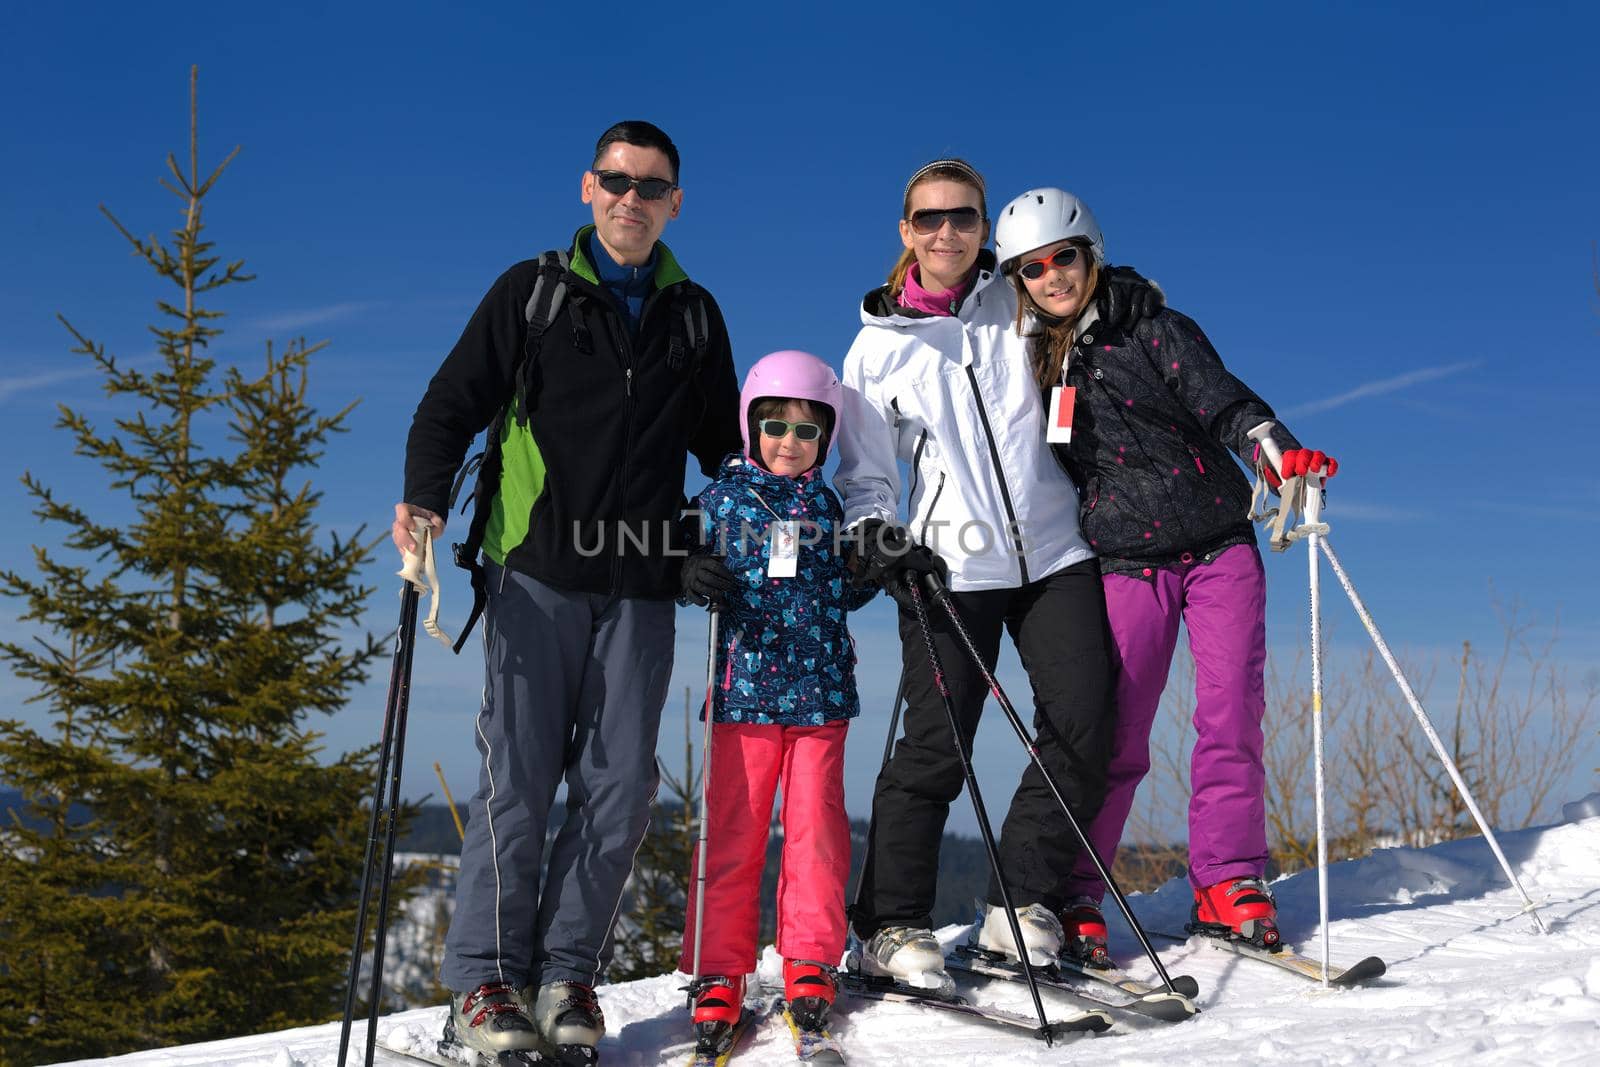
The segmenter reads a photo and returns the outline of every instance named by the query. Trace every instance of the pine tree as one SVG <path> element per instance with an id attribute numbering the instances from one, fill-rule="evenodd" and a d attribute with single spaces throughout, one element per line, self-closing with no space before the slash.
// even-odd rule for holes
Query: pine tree
<path id="1" fill-rule="evenodd" d="M 307 374 L 316 347 L 294 341 L 250 371 L 216 364 L 222 312 L 204 301 L 217 289 L 250 280 L 241 261 L 224 262 L 204 234 L 202 207 L 238 148 L 202 180 L 199 168 L 196 72 L 191 70 L 189 168 L 166 157 L 183 218 L 167 242 L 135 236 L 102 206 L 102 212 L 175 295 L 157 302 L 156 365 L 121 362 L 62 318 L 80 354 L 92 360 L 120 414 L 110 432 L 64 404 L 57 425 L 106 472 L 107 490 L 88 508 L 66 502 L 29 472 L 22 478 L 41 522 L 64 531 L 60 549 L 35 546 L 36 575 L 0 571 L 0 589 L 26 606 L 21 616 L 41 634 L 35 644 L 0 643 L 0 653 L 49 710 L 50 726 L 37 731 L 16 720 L 0 721 L 0 778 L 21 789 L 36 824 L 9 815 L 0 832 L 0 1057 L 29 1062 L 105 1054 L 326 1020 L 339 1012 L 367 819 L 362 810 L 374 769 L 370 751 L 328 759 L 308 719 L 338 710 L 383 646 L 370 635 L 353 638 L 368 593 L 357 577 L 375 542 L 320 533 L 313 519 L 322 496 L 304 480 L 351 409 L 322 417 L 307 401 Z"/>

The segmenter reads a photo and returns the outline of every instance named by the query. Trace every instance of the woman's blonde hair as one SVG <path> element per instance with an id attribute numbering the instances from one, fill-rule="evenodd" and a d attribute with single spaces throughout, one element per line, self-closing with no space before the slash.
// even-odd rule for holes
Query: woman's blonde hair
<path id="1" fill-rule="evenodd" d="M 903 197 L 902 220 L 909 220 L 911 213 L 911 197 L 915 188 L 926 181 L 937 180 L 952 180 L 977 190 L 980 201 L 979 210 L 981 219 L 987 222 L 986 191 L 984 179 L 972 165 L 961 159 L 951 157 L 935 160 L 926 164 L 913 174 L 905 188 Z M 908 272 L 916 261 L 913 249 L 904 248 L 887 278 L 891 297 L 898 297 L 903 290 Z"/>
<path id="2" fill-rule="evenodd" d="M 1076 339 L 1079 323 L 1098 294 L 1099 266 L 1088 239 L 1074 237 L 1068 242 L 1079 249 L 1089 262 L 1085 288 L 1089 295 L 1080 308 L 1069 318 L 1056 318 L 1040 308 L 1029 293 L 1020 274 L 1013 269 L 1010 280 L 1018 296 L 1018 307 L 1015 330 L 1030 341 L 1029 352 L 1037 384 L 1044 390 L 1060 383 L 1067 355 Z M 1031 312 L 1037 324 L 1032 333 L 1022 334 L 1024 322 Z"/>

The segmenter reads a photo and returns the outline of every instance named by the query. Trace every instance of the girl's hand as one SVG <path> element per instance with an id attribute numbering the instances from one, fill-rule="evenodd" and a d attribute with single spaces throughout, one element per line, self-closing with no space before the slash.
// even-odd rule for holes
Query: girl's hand
<path id="1" fill-rule="evenodd" d="M 1285 479 L 1308 474 L 1322 474 L 1325 479 L 1330 478 L 1338 471 L 1338 461 L 1322 452 L 1305 449 L 1292 449 L 1283 452 L 1280 475 Z"/>

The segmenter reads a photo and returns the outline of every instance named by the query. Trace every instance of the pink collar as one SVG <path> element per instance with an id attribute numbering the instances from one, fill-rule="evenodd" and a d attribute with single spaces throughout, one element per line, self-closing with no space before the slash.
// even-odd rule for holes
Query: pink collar
<path id="1" fill-rule="evenodd" d="M 973 286 L 975 273 L 970 273 L 965 280 L 954 288 L 938 292 L 930 292 L 923 287 L 920 281 L 920 264 L 913 264 L 906 275 L 905 284 L 899 299 L 901 306 L 940 316 L 952 316 Z"/>

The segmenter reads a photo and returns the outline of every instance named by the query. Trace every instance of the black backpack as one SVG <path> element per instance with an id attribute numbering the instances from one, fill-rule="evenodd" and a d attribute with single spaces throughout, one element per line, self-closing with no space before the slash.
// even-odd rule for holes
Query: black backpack
<path id="1" fill-rule="evenodd" d="M 472 495 L 472 515 L 465 541 L 452 544 L 455 565 L 469 571 L 474 600 L 468 619 L 452 649 L 458 654 L 483 611 L 487 596 L 485 572 L 479 558 L 483 538 L 502 472 L 501 440 L 507 416 L 526 418 L 532 377 L 545 331 L 552 325 L 565 303 L 570 253 L 563 249 L 541 253 L 538 274 L 525 310 L 527 329 L 523 350 L 514 370 L 512 395 L 487 426 L 485 448 L 467 461 L 453 482 L 447 510 L 453 510 L 466 478 L 477 473 Z M 709 318 L 703 290 L 690 283 L 680 303 L 683 332 L 674 331 L 669 341 L 667 363 L 673 370 L 681 369 L 686 355 L 691 356 L 691 377 L 696 380 L 709 342 Z"/>

